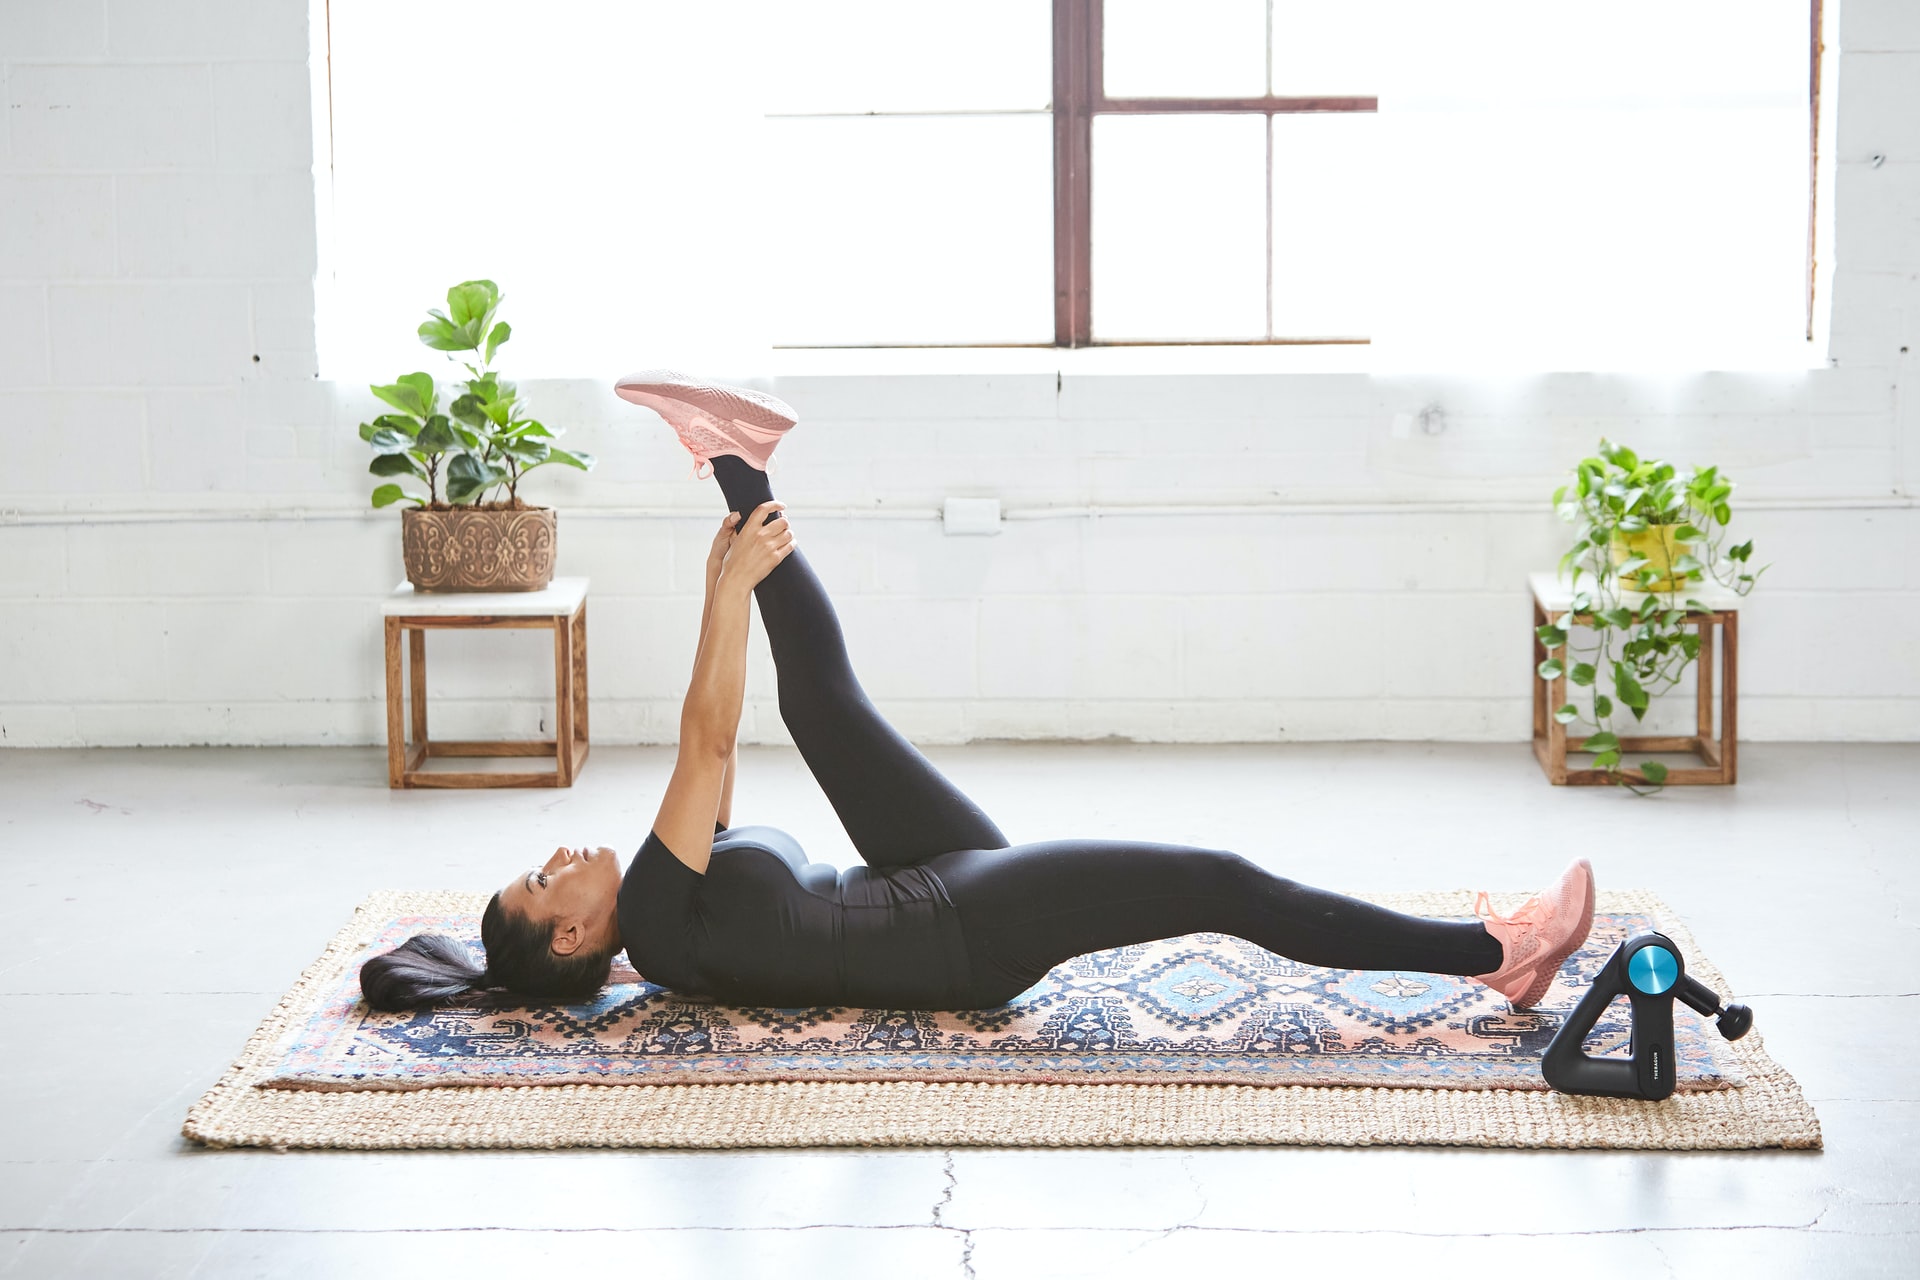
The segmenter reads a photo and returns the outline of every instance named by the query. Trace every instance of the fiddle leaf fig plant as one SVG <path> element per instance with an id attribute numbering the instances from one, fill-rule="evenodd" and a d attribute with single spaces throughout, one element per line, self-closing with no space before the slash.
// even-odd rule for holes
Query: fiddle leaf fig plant
<path id="1" fill-rule="evenodd" d="M 1552 622 L 1535 628 L 1548 657 L 1538 665 L 1538 678 L 1550 682 L 1564 675 L 1574 688 L 1587 691 L 1585 708 L 1570 701 L 1552 711 L 1561 724 L 1593 726 L 1582 745 L 1615 784 L 1644 795 L 1659 790 L 1669 774 L 1666 766 L 1652 759 L 1639 761 L 1636 774 L 1623 763 L 1623 746 L 1612 719 L 1620 707 L 1641 721 L 1655 698 L 1673 688 L 1699 651 L 1700 633 L 1686 625 L 1688 617 L 1714 612 L 1686 592 L 1708 579 L 1742 597 L 1750 592 L 1767 566 L 1749 571 L 1753 542 L 1724 546 L 1733 482 L 1713 467 L 1685 471 L 1601 439 L 1597 455 L 1580 460 L 1570 481 L 1552 494 L 1556 513 L 1575 528 L 1575 541 L 1560 561 L 1559 573 L 1572 576 L 1571 618 L 1589 616 L 1594 642 L 1584 649 L 1574 643 L 1569 627 Z"/>
<path id="2" fill-rule="evenodd" d="M 454 505 L 494 504 L 519 509 L 518 485 L 528 472 L 556 463 L 590 471 L 596 460 L 584 451 L 563 449 L 551 443 L 561 434 L 532 418 L 515 385 L 502 379 L 491 366 L 497 351 L 513 334 L 508 322 L 495 318 L 503 299 L 497 284 L 487 279 L 460 283 L 448 290 L 446 310 L 431 309 L 417 331 L 423 344 L 458 360 L 468 377 L 454 383 L 444 412 L 435 378 L 424 372 L 404 374 L 391 385 L 370 387 L 373 394 L 395 411 L 360 425 L 360 435 L 376 452 L 369 472 L 394 481 L 375 488 L 371 503 L 378 508 L 405 501 L 440 511 Z M 425 482 L 425 497 L 401 482 L 407 479 Z"/>

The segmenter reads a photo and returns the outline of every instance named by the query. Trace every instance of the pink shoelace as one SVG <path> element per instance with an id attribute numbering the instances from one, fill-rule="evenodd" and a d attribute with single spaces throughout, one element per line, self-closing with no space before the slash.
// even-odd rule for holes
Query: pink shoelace
<path id="1" fill-rule="evenodd" d="M 1503 916 L 1492 909 L 1488 892 L 1483 890 L 1478 892 L 1474 907 L 1474 914 L 1482 920 L 1493 921 L 1509 925 L 1524 925 L 1541 926 L 1546 924 L 1553 918 L 1554 910 L 1542 895 L 1530 898 L 1510 915 Z"/>

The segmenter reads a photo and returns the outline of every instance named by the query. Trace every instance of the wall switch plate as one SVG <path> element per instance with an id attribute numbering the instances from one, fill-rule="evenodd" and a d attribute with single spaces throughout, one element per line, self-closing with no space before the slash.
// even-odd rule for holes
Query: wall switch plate
<path id="1" fill-rule="evenodd" d="M 944 503 L 943 516 L 945 533 L 949 535 L 997 535 L 1001 530 L 1000 501 L 996 498 L 967 498 L 947 497 Z"/>

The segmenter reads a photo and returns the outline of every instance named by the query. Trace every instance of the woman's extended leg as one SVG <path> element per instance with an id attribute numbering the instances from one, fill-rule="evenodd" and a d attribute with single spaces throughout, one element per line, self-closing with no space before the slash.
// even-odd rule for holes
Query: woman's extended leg
<path id="1" fill-rule="evenodd" d="M 839 622 L 828 595 L 802 552 L 795 550 L 754 589 L 776 666 L 780 712 L 803 758 L 835 810 L 860 856 L 874 866 L 914 864 L 953 850 L 1005 848 L 1007 840 L 990 818 L 896 731 L 873 706 L 851 668 Z M 732 510 L 745 515 L 773 496 L 767 474 L 732 455 L 713 457 L 714 473 Z"/>
<path id="2" fill-rule="evenodd" d="M 1002 1003 L 1032 985 L 1059 962 L 1089 952 L 1201 931 L 1226 932 L 1303 963 L 1347 969 L 1395 969 L 1474 976 L 1504 971 L 1510 944 L 1481 923 L 1422 919 L 1280 878 L 1231 852 L 1156 843 L 1086 840 L 1031 843 L 1004 849 L 956 851 L 929 862 L 959 910 L 973 973 L 974 996 L 982 1006 Z M 1584 893 L 1591 918 L 1591 877 L 1568 892 Z M 1561 908 L 1563 926 L 1579 914 L 1577 906 Z M 1560 958 L 1541 953 L 1557 969 Z"/>

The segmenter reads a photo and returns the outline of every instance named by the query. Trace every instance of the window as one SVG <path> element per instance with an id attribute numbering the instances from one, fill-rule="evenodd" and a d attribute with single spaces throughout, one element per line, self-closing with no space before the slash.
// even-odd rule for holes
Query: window
<path id="1" fill-rule="evenodd" d="M 329 376 L 369 376 L 417 359 L 407 322 L 454 279 L 490 274 L 509 293 L 516 371 L 569 374 L 666 361 L 750 371 L 768 347 L 1371 342 L 1379 368 L 1751 367 L 1807 361 L 1808 0 L 972 0 L 795 0 L 678 5 L 659 0 L 329 0 L 332 188 L 323 198 L 322 363 Z"/>

